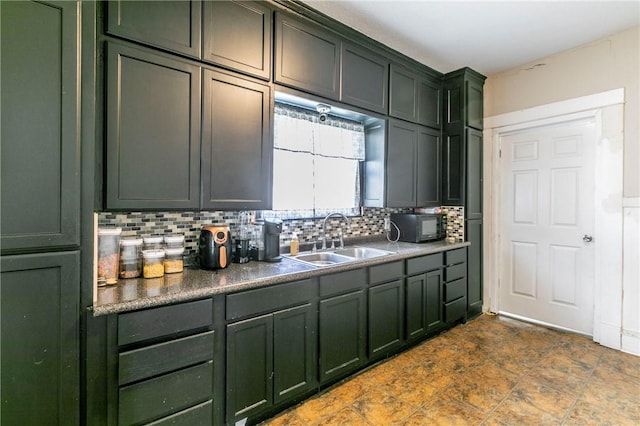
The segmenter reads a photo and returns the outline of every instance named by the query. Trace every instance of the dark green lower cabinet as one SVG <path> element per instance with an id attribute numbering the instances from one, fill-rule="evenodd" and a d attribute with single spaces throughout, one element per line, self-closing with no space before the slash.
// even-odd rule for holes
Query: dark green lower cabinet
<path id="1" fill-rule="evenodd" d="M 78 251 L 68 252 L 10 256 L 4 256 L 0 259 L 1 275 L 0 279 L 1 369 L 1 410 L 0 415 L 3 425 L 70 425 L 79 424 L 79 292 L 80 257 Z"/>
<path id="2" fill-rule="evenodd" d="M 366 302 L 364 290 L 359 290 L 350 293 L 321 300 L 319 308 L 319 337 L 320 345 L 319 352 L 320 380 L 321 384 L 343 377 L 357 369 L 366 362 Z"/>
<path id="3" fill-rule="evenodd" d="M 316 387 L 316 346 L 315 342 L 316 314 L 315 307 L 310 304 L 300 306 L 234 323 L 227 326 L 227 423 L 232 424 L 246 418 L 253 420 L 277 405 L 291 401 Z"/>
<path id="4" fill-rule="evenodd" d="M 442 271 L 440 269 L 406 278 L 406 302 L 407 340 L 411 342 L 416 341 L 428 335 L 441 329 L 444 325 L 442 313 Z"/>
<path id="5" fill-rule="evenodd" d="M 369 354 L 370 358 L 375 358 L 382 357 L 391 353 L 398 349 L 403 344 L 404 326 L 404 289 L 403 280 L 401 279 L 387 283 L 374 286 L 369 288 L 368 308 L 369 314 L 368 332 L 369 342 Z"/>

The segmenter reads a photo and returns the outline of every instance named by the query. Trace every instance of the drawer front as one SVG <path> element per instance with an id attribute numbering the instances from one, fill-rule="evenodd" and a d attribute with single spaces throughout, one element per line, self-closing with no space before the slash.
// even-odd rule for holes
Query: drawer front
<path id="1" fill-rule="evenodd" d="M 446 303 L 453 301 L 461 297 L 465 296 L 466 290 L 466 280 L 461 278 L 457 280 L 450 282 L 445 283 L 444 287 L 445 291 L 444 297 Z"/>
<path id="2" fill-rule="evenodd" d="M 388 263 L 374 266 L 369 268 L 369 283 L 373 284 L 385 282 L 397 279 L 404 275 L 403 266 L 403 261 L 396 261 Z"/>
<path id="3" fill-rule="evenodd" d="M 257 315 L 296 305 L 307 303 L 316 295 L 317 291 L 311 280 L 307 279 L 284 284 L 250 290 L 233 294 L 227 296 L 226 301 L 227 310 L 226 315 L 227 320 L 233 320 L 253 315 Z"/>
<path id="4" fill-rule="evenodd" d="M 163 418 L 148 424 L 148 426 L 211 426 L 213 423 L 212 415 L 213 405 L 211 400 L 187 409 L 172 415 Z"/>
<path id="5" fill-rule="evenodd" d="M 443 253 L 437 253 L 430 255 L 408 259 L 407 260 L 407 275 L 412 275 L 440 268 L 443 266 Z"/>
<path id="6" fill-rule="evenodd" d="M 207 299 L 198 301 L 156 308 L 118 315 L 118 345 L 125 345 L 145 340 L 164 336 L 188 330 L 212 326 L 213 316 L 213 303 L 211 299 Z"/>
<path id="7" fill-rule="evenodd" d="M 209 400 L 213 394 L 213 362 L 209 362 L 192 367 L 129 386 L 123 387 L 119 390 L 118 425 L 126 425 L 142 423 L 164 416 L 178 412 L 192 406 Z"/>
<path id="8" fill-rule="evenodd" d="M 327 297 L 359 289 L 366 284 L 366 270 L 362 268 L 319 277 L 320 279 L 320 297 Z"/>
<path id="9" fill-rule="evenodd" d="M 465 262 L 467 258 L 467 248 L 459 248 L 461 249 L 450 250 L 445 252 L 445 257 L 446 265 L 450 265 L 458 263 Z"/>
<path id="10" fill-rule="evenodd" d="M 453 322 L 464 317 L 466 310 L 466 296 L 458 299 L 444 305 L 444 313 L 445 321 L 449 323 Z"/>
<path id="11" fill-rule="evenodd" d="M 449 266 L 445 268 L 445 278 L 444 276 L 445 281 L 451 281 L 462 278 L 466 277 L 466 271 L 467 263 L 457 264 L 458 265 Z"/>
<path id="12" fill-rule="evenodd" d="M 139 349 L 119 354 L 119 384 L 123 385 L 183 368 L 213 359 L 214 343 L 214 330 L 210 332 L 162 343 Z"/>

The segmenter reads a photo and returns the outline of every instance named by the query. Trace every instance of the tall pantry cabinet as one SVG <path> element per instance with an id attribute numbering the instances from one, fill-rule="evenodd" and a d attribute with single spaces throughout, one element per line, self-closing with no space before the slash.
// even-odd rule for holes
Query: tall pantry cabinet
<path id="1" fill-rule="evenodd" d="M 465 239 L 471 243 L 468 249 L 468 263 L 467 314 L 470 318 L 482 312 L 482 185 L 483 180 L 482 171 L 483 152 L 482 148 L 483 112 L 483 87 L 486 77 L 469 68 L 465 68 L 444 75 L 444 106 L 443 175 L 443 206 L 460 205 L 465 207 Z"/>
<path id="2" fill-rule="evenodd" d="M 80 229 L 81 175 L 80 77 L 79 32 L 80 2 L 0 2 L 1 36 L 1 127 L 0 248 L 1 406 L 0 416 L 3 424 L 78 424 L 80 416 L 79 359 L 79 317 L 81 237 Z"/>

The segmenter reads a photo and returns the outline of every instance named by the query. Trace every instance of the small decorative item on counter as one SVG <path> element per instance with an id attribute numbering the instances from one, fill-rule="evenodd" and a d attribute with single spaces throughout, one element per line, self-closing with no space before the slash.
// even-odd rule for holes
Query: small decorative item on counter
<path id="1" fill-rule="evenodd" d="M 121 228 L 98 228 L 98 252 L 97 281 L 98 285 L 106 285 L 116 284 L 118 279 L 119 251 L 119 241 L 121 232 Z"/>
<path id="2" fill-rule="evenodd" d="M 164 267 L 163 263 L 165 254 L 164 250 L 143 250 L 142 254 L 143 254 L 144 265 L 143 268 L 143 278 L 156 278 L 164 276 Z"/>
<path id="3" fill-rule="evenodd" d="M 121 239 L 120 244 L 120 278 L 136 278 L 140 276 L 142 272 L 142 260 L 141 251 L 143 240 L 140 238 L 128 238 L 126 239 Z"/>
<path id="4" fill-rule="evenodd" d="M 164 273 L 168 274 L 182 272 L 184 265 L 183 257 L 184 251 L 184 247 L 179 248 L 169 248 L 165 249 L 164 268 Z"/>
<path id="5" fill-rule="evenodd" d="M 163 237 L 161 236 L 149 236 L 143 238 L 144 240 L 144 250 L 159 250 L 163 248 L 162 244 L 163 242 Z"/>
<path id="6" fill-rule="evenodd" d="M 164 236 L 164 241 L 166 248 L 180 248 L 184 247 L 184 235 L 172 235 L 170 236 Z"/>
<path id="7" fill-rule="evenodd" d="M 290 243 L 290 255 L 293 256 L 297 256 L 299 251 L 299 240 L 297 236 L 297 234 L 293 233 L 291 242 Z"/>

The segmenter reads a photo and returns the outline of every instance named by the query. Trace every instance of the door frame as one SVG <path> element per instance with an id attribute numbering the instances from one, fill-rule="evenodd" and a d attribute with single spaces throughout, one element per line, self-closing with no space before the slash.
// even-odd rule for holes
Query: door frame
<path id="1" fill-rule="evenodd" d="M 501 240 L 500 232 L 501 226 L 500 208 L 501 204 L 500 142 L 503 134 L 534 127 L 587 118 L 594 119 L 596 130 L 595 172 L 596 180 L 594 202 L 595 225 L 594 308 L 593 340 L 605 346 L 621 349 L 622 325 L 622 268 L 623 228 L 622 224 L 623 162 L 623 123 L 624 88 L 609 91 L 490 117 L 484 119 L 484 140 L 490 142 L 485 150 L 484 163 L 489 165 L 485 177 L 484 205 L 491 207 L 485 210 L 485 237 L 483 241 L 484 259 L 484 311 L 499 312 L 499 281 L 501 261 L 499 257 Z"/>

